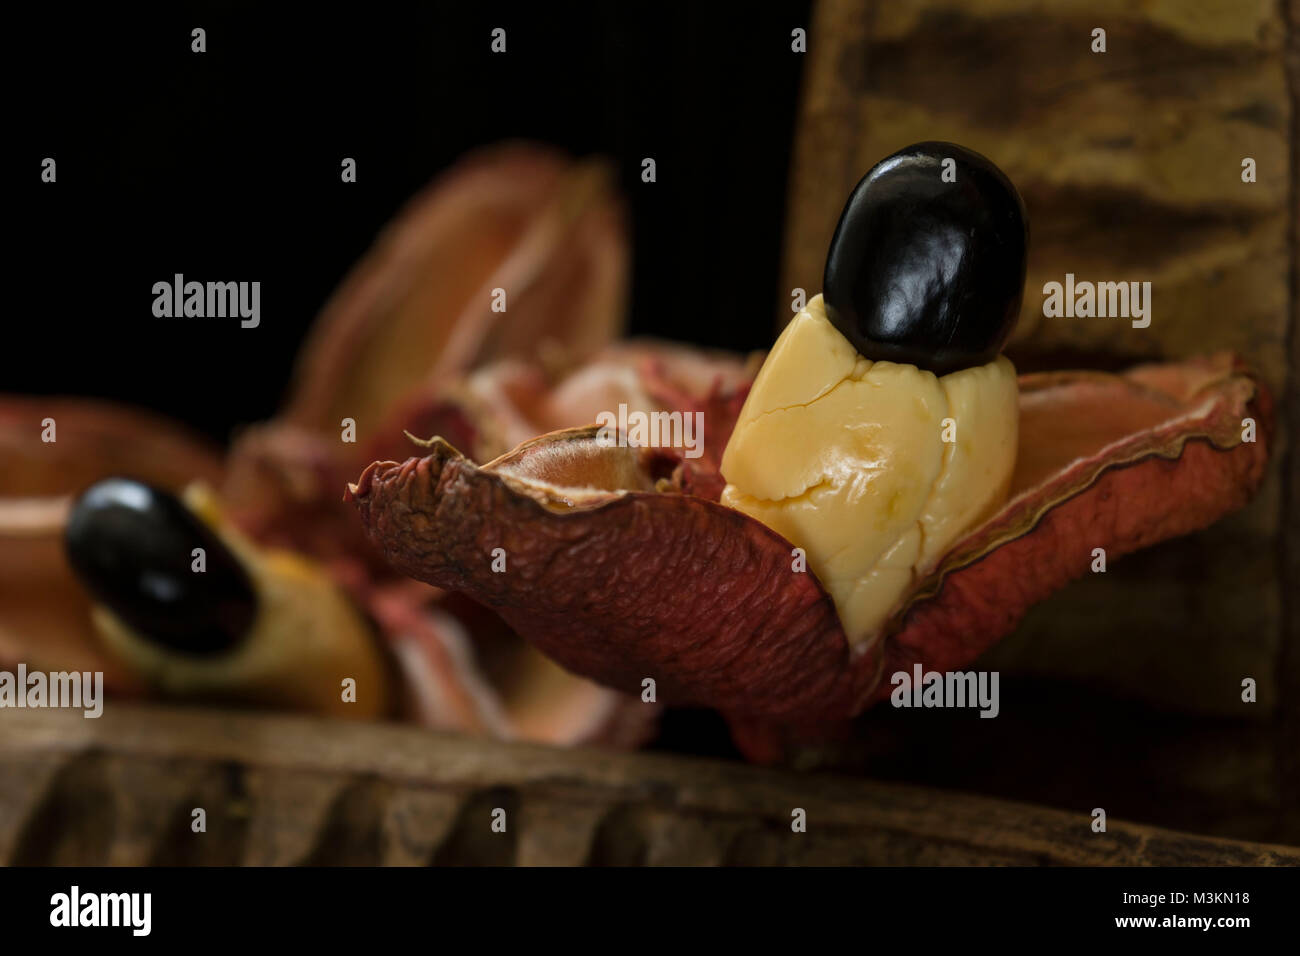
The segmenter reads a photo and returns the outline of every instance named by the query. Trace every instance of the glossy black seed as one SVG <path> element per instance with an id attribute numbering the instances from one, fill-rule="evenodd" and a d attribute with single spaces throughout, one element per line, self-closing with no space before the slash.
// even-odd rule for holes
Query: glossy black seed
<path id="1" fill-rule="evenodd" d="M 65 543 L 71 566 L 90 593 L 139 634 L 173 650 L 198 655 L 222 653 L 238 645 L 250 628 L 258 610 L 255 589 L 245 569 L 214 532 L 171 494 L 130 479 L 109 478 L 92 485 L 73 504 L 65 532 Z M 192 571 L 194 548 L 205 549 L 206 571 Z"/>
<path id="2" fill-rule="evenodd" d="M 955 144 L 928 141 L 908 147 L 880 162 L 867 173 L 850 196 L 830 244 L 822 289 L 829 319 L 865 358 L 911 364 L 941 374 L 989 362 L 1001 351 L 1018 318 L 1025 280 L 1029 225 L 1022 200 L 1011 181 L 985 157 Z M 955 182 L 944 182 L 944 159 L 954 160 Z"/>

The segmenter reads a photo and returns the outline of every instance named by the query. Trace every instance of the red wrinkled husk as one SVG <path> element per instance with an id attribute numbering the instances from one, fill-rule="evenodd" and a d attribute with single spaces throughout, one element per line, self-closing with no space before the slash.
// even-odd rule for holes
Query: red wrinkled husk
<path id="1" fill-rule="evenodd" d="M 654 677 L 661 701 L 717 707 L 732 718 L 743 746 L 760 757 L 773 724 L 814 726 L 851 717 L 888 692 L 881 676 L 919 662 L 929 669 L 960 668 L 1014 627 L 1030 606 L 1087 569 L 1096 546 L 1112 557 L 1203 527 L 1246 503 L 1263 478 L 1272 431 L 1271 396 L 1248 370 L 1227 354 L 1135 369 L 1124 375 L 1067 371 L 1021 377 L 1020 451 L 1011 496 L 1001 511 L 963 537 L 897 609 L 875 640 L 850 649 L 830 599 L 812 574 L 790 574 L 791 545 L 761 524 L 712 500 L 718 479 L 709 482 L 710 457 L 691 464 L 645 449 L 605 447 L 593 426 L 546 434 L 481 467 L 436 439 L 425 458 L 372 463 L 350 491 L 372 539 L 397 569 L 432 584 L 464 593 L 492 608 L 525 637 L 572 671 L 630 693 Z M 716 410 L 707 427 L 724 443 L 735 418 Z M 490 557 L 500 547 L 509 558 L 507 574 L 493 572 Z M 1257 420 L 1256 442 L 1241 440 L 1246 417 Z"/>

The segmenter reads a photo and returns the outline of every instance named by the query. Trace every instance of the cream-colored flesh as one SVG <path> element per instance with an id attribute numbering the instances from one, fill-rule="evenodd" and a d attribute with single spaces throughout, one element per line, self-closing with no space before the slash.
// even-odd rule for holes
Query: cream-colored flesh
<path id="1" fill-rule="evenodd" d="M 722 471 L 728 483 L 721 501 L 759 520 L 805 551 L 808 565 L 831 594 L 851 642 L 869 641 L 897 603 L 962 534 L 1005 502 L 1015 461 L 1018 417 L 1016 371 L 1006 358 L 939 377 L 913 366 L 865 360 L 828 321 L 820 294 L 788 325 L 760 370 L 723 456 Z"/>

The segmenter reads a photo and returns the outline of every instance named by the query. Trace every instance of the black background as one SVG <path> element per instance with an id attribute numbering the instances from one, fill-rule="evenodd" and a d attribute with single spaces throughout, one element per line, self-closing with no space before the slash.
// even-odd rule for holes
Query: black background
<path id="1" fill-rule="evenodd" d="M 790 52 L 791 29 L 807 26 L 808 4 L 642 4 L 606 2 L 272 8 L 262 4 L 168 6 L 149 12 L 50 6 L 6 14 L 12 103 L 8 179 L 16 195 L 11 211 L 10 311 L 0 346 L 0 391 L 107 397 L 159 409 L 224 441 L 238 425 L 269 418 L 279 405 L 301 337 L 330 293 L 404 201 L 470 148 L 516 137 L 549 142 L 578 155 L 600 153 L 616 161 L 631 215 L 635 256 L 630 331 L 743 350 L 769 346 L 778 309 L 788 300 L 776 289 L 789 155 L 804 56 Z M 261 280 L 262 325 L 153 318 L 151 285 L 178 272 L 199 280 Z M 640 183 L 640 160 L 656 157 L 658 182 Z M 490 53 L 491 29 L 507 29 L 507 54 Z M 358 183 L 340 182 L 340 160 L 357 159 Z M 207 30 L 207 53 L 191 53 L 191 28 Z M 41 160 L 56 159 L 58 183 L 41 183 Z"/>

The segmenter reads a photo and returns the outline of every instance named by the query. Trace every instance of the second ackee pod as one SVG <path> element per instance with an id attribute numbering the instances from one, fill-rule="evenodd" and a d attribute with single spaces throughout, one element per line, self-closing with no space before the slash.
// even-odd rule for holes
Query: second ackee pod
<path id="1" fill-rule="evenodd" d="M 64 536 L 69 560 L 81 581 L 97 600 L 93 618 L 104 643 L 153 686 L 166 694 L 193 699 L 249 703 L 351 717 L 378 717 L 394 712 L 394 679 L 373 627 L 320 565 L 296 553 L 256 548 L 223 520 L 212 494 L 193 485 L 183 500 L 133 479 L 109 478 L 90 486 L 73 504 Z"/>

